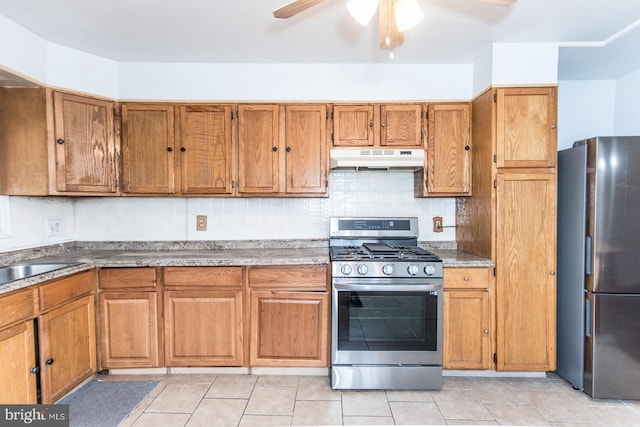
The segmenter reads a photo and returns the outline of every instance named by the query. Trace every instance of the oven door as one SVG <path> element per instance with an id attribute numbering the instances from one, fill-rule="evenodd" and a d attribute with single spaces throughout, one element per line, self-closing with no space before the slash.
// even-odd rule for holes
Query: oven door
<path id="1" fill-rule="evenodd" d="M 442 365 L 442 326 L 443 288 L 442 279 L 419 280 L 411 279 L 344 279 L 334 278 L 332 286 L 332 365 Z"/>

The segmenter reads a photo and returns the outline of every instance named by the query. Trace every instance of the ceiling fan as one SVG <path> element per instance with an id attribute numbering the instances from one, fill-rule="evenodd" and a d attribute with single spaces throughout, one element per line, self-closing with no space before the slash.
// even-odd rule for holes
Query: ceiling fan
<path id="1" fill-rule="evenodd" d="M 348 0 L 347 8 L 352 16 L 363 26 L 367 24 L 377 9 L 379 9 L 379 32 L 380 48 L 392 51 L 396 47 L 402 44 L 404 40 L 404 31 L 419 22 L 423 17 L 422 12 L 416 0 Z M 290 18 L 324 1 L 325 0 L 294 0 L 272 11 L 275 18 Z M 509 6 L 517 0 L 479 0 L 484 2 L 502 6 Z"/>

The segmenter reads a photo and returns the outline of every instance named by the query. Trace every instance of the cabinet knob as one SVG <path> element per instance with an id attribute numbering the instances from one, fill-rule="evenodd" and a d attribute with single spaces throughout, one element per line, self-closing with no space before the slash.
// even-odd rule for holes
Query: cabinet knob
<path id="1" fill-rule="evenodd" d="M 550 275 L 555 276 L 556 274 L 556 272 L 555 271 L 551 271 L 550 274 Z"/>
<path id="2" fill-rule="evenodd" d="M 386 123 L 382 123 L 381 126 L 381 127 L 385 128 L 383 127 L 386 127 Z"/>
<path id="3" fill-rule="evenodd" d="M 373 122 L 370 122 L 369 125 L 371 127 L 375 126 L 374 125 Z"/>
<path id="4" fill-rule="evenodd" d="M 54 359 L 50 358 L 48 359 L 44 362 L 48 365 L 52 365 L 54 363 Z"/>
<path id="5" fill-rule="evenodd" d="M 471 150 L 470 149 L 470 146 L 468 145 L 467 145 L 463 148 L 467 151 Z"/>
<path id="6" fill-rule="evenodd" d="M 64 144 L 65 140 L 64 142 L 64 139 L 60 138 L 55 141 L 59 144 Z"/>
<path id="7" fill-rule="evenodd" d="M 286 152 L 291 152 L 291 147 L 286 147 Z"/>
<path id="8" fill-rule="evenodd" d="M 172 152 L 173 151 L 172 147 L 167 147 L 167 152 Z"/>
<path id="9" fill-rule="evenodd" d="M 465 281 L 469 281 L 469 277 L 468 276 L 464 276 L 463 280 Z"/>
<path id="10" fill-rule="evenodd" d="M 489 333 L 488 329 L 484 329 L 483 332 L 483 334 L 488 334 Z"/>
<path id="11" fill-rule="evenodd" d="M 180 150 L 181 152 L 185 152 L 186 150 L 186 148 L 185 147 L 181 147 Z"/>
<path id="12" fill-rule="evenodd" d="M 278 148 L 274 146 L 273 148 L 272 146 L 272 151 L 275 152 L 279 149 Z"/>
<path id="13" fill-rule="evenodd" d="M 37 367 L 34 367 L 30 369 L 30 373 L 35 374 L 39 373 L 40 372 L 40 368 L 36 366 Z"/>
<path id="14" fill-rule="evenodd" d="M 556 124 L 552 124 L 551 127 L 552 129 L 556 129 L 557 127 L 557 125 Z"/>

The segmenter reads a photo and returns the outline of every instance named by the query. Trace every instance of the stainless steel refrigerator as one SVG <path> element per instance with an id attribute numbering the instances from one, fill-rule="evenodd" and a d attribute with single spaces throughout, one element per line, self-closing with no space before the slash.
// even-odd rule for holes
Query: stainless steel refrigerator
<path id="1" fill-rule="evenodd" d="M 574 386 L 597 398 L 640 399 L 640 137 L 597 137 L 575 142 L 572 148 L 560 151 L 558 155 L 558 224 L 557 333 L 557 372 Z"/>

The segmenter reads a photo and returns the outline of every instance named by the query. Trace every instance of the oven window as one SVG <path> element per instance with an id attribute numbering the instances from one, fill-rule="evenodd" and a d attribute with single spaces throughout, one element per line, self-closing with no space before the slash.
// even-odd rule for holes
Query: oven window
<path id="1" fill-rule="evenodd" d="M 338 318 L 337 323 L 338 335 L 337 350 L 372 351 L 437 351 L 437 318 L 438 296 L 425 292 L 368 292 L 338 291 Z"/>

